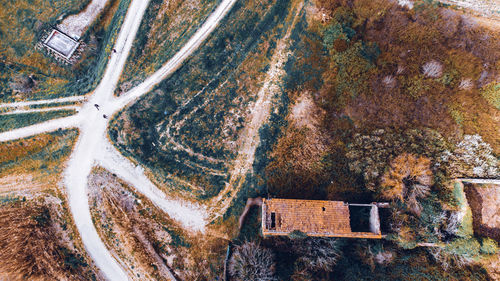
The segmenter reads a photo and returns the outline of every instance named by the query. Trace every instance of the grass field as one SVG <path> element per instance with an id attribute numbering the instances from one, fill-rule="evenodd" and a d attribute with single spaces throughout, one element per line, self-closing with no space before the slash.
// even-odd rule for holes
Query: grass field
<path id="1" fill-rule="evenodd" d="M 76 130 L 62 130 L 47 134 L 43 134 L 20 140 L 6 142 L 0 145 L 0 175 L 3 176 L 22 174 L 28 172 L 34 172 L 44 174 L 49 174 L 62 171 L 59 163 L 68 157 L 72 149 L 72 144 L 78 134 Z"/>
<path id="2" fill-rule="evenodd" d="M 220 0 L 205 0 L 185 1 L 177 0 L 173 1 L 165 0 L 153 0 L 150 3 L 142 22 L 124 70 L 120 80 L 117 92 L 125 91 L 144 80 L 149 75 L 158 69 L 176 53 L 180 48 L 191 36 L 205 20 Z"/>
<path id="3" fill-rule="evenodd" d="M 73 115 L 77 112 L 73 110 L 61 110 L 59 111 L 42 112 L 30 113 L 12 114 L 6 115 L 0 115 L 0 132 L 2 132 L 43 122 L 49 120 Z"/>
<path id="4" fill-rule="evenodd" d="M 14 5 L 8 2 L 0 3 L 2 12 L 0 16 L 0 102 L 20 100 L 37 99 L 85 94 L 97 85 L 106 65 L 111 48 L 127 9 L 130 0 L 111 0 L 97 21 L 89 27 L 88 31 L 82 36 L 82 40 L 87 46 L 80 59 L 74 64 L 70 66 L 61 65 L 45 51 L 34 49 L 41 37 L 67 15 L 79 12 L 89 1 L 19 0 Z"/>
<path id="5" fill-rule="evenodd" d="M 66 130 L 8 142 L 0 143 L 0 232 L 2 249 L 12 249 L 12 251 L 1 251 L 0 274 L 5 278 L 16 280 L 59 280 L 69 278 L 73 280 L 95 280 L 98 273 L 82 245 L 72 219 L 65 196 L 65 192 L 61 189 L 62 171 L 69 156 L 78 133 L 76 130 Z"/>
<path id="6" fill-rule="evenodd" d="M 269 65 L 269 61 L 275 47 L 277 38 L 282 35 L 284 22 L 288 12 L 286 0 L 277 0 L 264 5 L 258 1 L 237 2 L 233 9 L 210 38 L 193 56 L 189 61 L 148 95 L 123 113 L 115 120 L 110 133 L 111 137 L 124 152 L 152 171 L 161 186 L 168 186 L 169 190 L 177 190 L 190 196 L 194 195 L 200 199 L 206 199 L 215 195 L 226 182 L 229 162 L 234 158 L 238 145 L 236 141 L 240 131 L 245 123 L 249 104 L 253 102 Z"/>

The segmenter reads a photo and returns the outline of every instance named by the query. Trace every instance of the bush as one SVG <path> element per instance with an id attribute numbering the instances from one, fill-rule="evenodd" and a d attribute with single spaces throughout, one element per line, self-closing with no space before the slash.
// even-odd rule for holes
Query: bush
<path id="1" fill-rule="evenodd" d="M 481 93 L 484 98 L 493 106 L 500 110 L 500 83 L 492 83 L 482 88 Z"/>
<path id="2" fill-rule="evenodd" d="M 407 130 L 400 132 L 380 129 L 364 135 L 360 134 L 356 134 L 353 140 L 348 146 L 348 151 L 346 155 L 350 161 L 349 166 L 352 172 L 362 174 L 368 189 L 374 190 L 390 161 L 402 153 L 409 153 L 423 156 L 429 158 L 431 162 L 431 169 L 435 169 L 440 168 L 441 164 L 440 156 L 447 150 L 448 145 L 444 138 L 438 133 L 430 129 L 415 129 Z"/>
<path id="3" fill-rule="evenodd" d="M 232 277 L 232 280 L 239 280 L 243 281 L 252 280 L 264 281 L 275 280 L 274 275 L 275 267 L 274 258 L 271 250 L 263 248 L 255 242 L 248 242 L 248 241 L 237 247 L 230 260 L 229 267 L 229 272 Z"/>
<path id="4" fill-rule="evenodd" d="M 442 156 L 449 166 L 447 169 L 452 177 L 497 177 L 500 173 L 498 166 L 499 166 L 498 159 L 493 155 L 493 151 L 490 145 L 482 140 L 482 136 L 475 134 L 477 135 L 465 135 L 462 141 L 457 144 L 453 152 L 446 151 Z"/>
<path id="5" fill-rule="evenodd" d="M 490 238 L 484 238 L 482 241 L 480 251 L 483 254 L 490 255 L 494 255 L 498 253 L 498 243 L 494 240 Z"/>
<path id="6" fill-rule="evenodd" d="M 332 238 L 319 238 L 312 237 L 302 240 L 296 240 L 293 247 L 295 252 L 299 255 L 299 257 L 296 262 L 296 268 L 304 268 L 310 271 L 318 271 L 320 270 L 328 272 L 333 270 L 333 268 L 341 256 L 341 244 L 340 240 Z"/>
<path id="7" fill-rule="evenodd" d="M 379 192 L 380 197 L 387 199 L 398 199 L 402 201 L 405 201 L 414 214 L 419 215 L 422 208 L 418 200 L 429 195 L 432 182 L 432 172 L 430 169 L 430 160 L 424 156 L 417 157 L 411 154 L 403 153 L 395 158 L 390 165 L 390 169 L 386 171 L 381 181 L 382 188 Z"/>
<path id="8" fill-rule="evenodd" d="M 437 78 L 441 76 L 442 74 L 443 67 L 442 64 L 434 60 L 432 60 L 426 63 L 422 66 L 422 70 L 423 74 L 427 77 L 433 78 Z"/>

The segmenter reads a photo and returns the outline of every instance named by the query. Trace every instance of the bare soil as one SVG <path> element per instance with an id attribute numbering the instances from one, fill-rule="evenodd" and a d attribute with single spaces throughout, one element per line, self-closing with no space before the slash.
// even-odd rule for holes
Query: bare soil
<path id="1" fill-rule="evenodd" d="M 75 15 L 72 15 L 64 19 L 62 23 L 58 25 L 58 28 L 63 31 L 70 36 L 77 39 L 81 37 L 85 31 L 92 23 L 103 9 L 109 0 L 93 0 L 83 11 Z"/>

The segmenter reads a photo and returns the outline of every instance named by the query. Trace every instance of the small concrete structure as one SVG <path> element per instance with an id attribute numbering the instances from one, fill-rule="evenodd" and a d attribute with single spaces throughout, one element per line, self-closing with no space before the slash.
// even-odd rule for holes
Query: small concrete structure
<path id="1" fill-rule="evenodd" d="M 365 238 L 379 239 L 386 236 L 381 233 L 378 207 L 386 207 L 387 203 L 355 204 L 350 204 L 340 201 L 303 200 L 289 199 L 274 199 L 263 199 L 262 208 L 262 221 L 261 219 L 262 232 L 264 236 L 283 235 L 287 235 L 295 231 L 299 231 L 309 236 L 328 237 Z M 351 217 L 351 212 L 356 214 Z"/>
<path id="2" fill-rule="evenodd" d="M 69 36 L 58 30 L 54 29 L 43 43 L 47 48 L 66 60 L 69 61 L 71 57 L 78 47 L 80 43 Z"/>

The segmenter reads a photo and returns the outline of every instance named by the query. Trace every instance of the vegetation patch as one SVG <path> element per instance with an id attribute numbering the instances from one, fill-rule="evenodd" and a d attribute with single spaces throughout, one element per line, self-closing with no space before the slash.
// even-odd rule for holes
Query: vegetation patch
<path id="1" fill-rule="evenodd" d="M 1 188 L 0 205 L 0 222 L 2 226 L 0 230 L 2 255 L 0 265 L 0 272 L 2 276 L 16 280 L 59 280 L 63 279 L 80 280 L 95 280 L 100 275 L 95 268 L 92 261 L 87 255 L 78 237 L 78 232 L 75 227 L 63 192 L 58 188 L 62 178 L 63 163 L 67 160 L 78 132 L 74 130 L 66 130 L 3 143 L 0 146 L 0 184 Z"/>
<path id="2" fill-rule="evenodd" d="M 37 179 L 44 175 L 58 176 L 62 171 L 62 163 L 68 158 L 73 147 L 72 146 L 78 134 L 77 130 L 61 130 L 51 133 L 43 134 L 19 140 L 6 142 L 0 145 L 0 174 L 2 177 L 9 178 L 9 176 L 28 174 L 33 174 L 33 178 Z M 53 179 L 52 185 L 56 185 L 57 179 Z"/>
<path id="3" fill-rule="evenodd" d="M 161 186 L 167 185 L 190 196 L 194 195 L 201 199 L 209 198 L 218 193 L 227 179 L 228 164 L 233 159 L 240 144 L 236 142 L 246 120 L 248 106 L 253 102 L 261 84 L 254 82 L 263 80 L 277 37 L 282 36 L 283 26 L 279 23 L 288 13 L 287 5 L 289 1 L 279 0 L 263 4 L 256 1 L 238 2 L 209 39 L 186 64 L 159 85 L 154 91 L 122 113 L 114 122 L 110 135 L 119 147 L 153 172 Z"/>
<path id="4" fill-rule="evenodd" d="M 142 81 L 147 77 L 157 70 L 177 52 L 188 40 L 207 18 L 212 11 L 220 2 L 220 0 L 175 1 L 161 0 L 153 0 L 150 3 L 137 34 L 136 38 L 119 83 L 117 91 L 124 92 Z"/>
<path id="5" fill-rule="evenodd" d="M 3 204 L 0 208 L 0 222 L 2 226 L 0 231 L 1 241 L 1 254 L 0 271 L 5 278 L 22 279 L 58 280 L 68 278 L 75 280 L 95 280 L 96 276 L 87 257 L 81 249 L 76 248 L 72 241 L 67 239 L 67 232 L 61 223 L 61 217 L 62 209 L 60 205 L 53 203 L 42 203 L 34 201 L 19 201 Z"/>
<path id="6" fill-rule="evenodd" d="M 200 277 L 215 276 L 219 271 L 214 269 L 221 265 L 220 258 L 223 251 L 221 241 L 212 237 L 195 237 L 185 231 L 156 207 L 145 197 L 136 193 L 110 173 L 100 168 L 96 168 L 89 179 L 90 189 L 90 203 L 93 220 L 106 245 L 136 274 L 137 279 L 152 278 L 157 280 L 169 279 L 169 271 L 182 280 L 195 280 Z"/>
<path id="7" fill-rule="evenodd" d="M 35 46 L 51 26 L 55 26 L 62 20 L 62 16 L 77 13 L 86 6 L 89 1 L 72 1 L 24 0 L 17 1 L 16 5 L 2 4 L 4 13 L 0 16 L 1 27 L 0 34 L 0 59 L 0 101 L 5 102 L 20 100 L 39 99 L 86 94 L 95 87 L 104 71 L 116 37 L 128 7 L 130 0 L 111 0 L 94 24 L 87 30 L 81 39 L 87 46 L 78 61 L 72 65 L 61 65 L 45 51 L 35 49 Z"/>
<path id="8" fill-rule="evenodd" d="M 278 133 L 266 165 L 265 180 L 269 193 L 262 190 L 260 195 L 293 198 L 338 200 L 359 203 L 390 201 L 389 234 L 386 241 L 344 240 L 346 247 L 331 267 L 311 270 L 293 264 L 304 255 L 288 242 L 273 238 L 268 244 L 284 262 L 276 264 L 278 279 L 309 280 L 366 280 L 370 279 L 393 280 L 406 278 L 432 280 L 455 279 L 488 279 L 488 273 L 478 265 L 478 261 L 488 259 L 490 255 L 481 253 L 480 240 L 472 232 L 472 214 L 462 190 L 457 190 L 449 180 L 458 177 L 495 177 L 498 161 L 493 159 L 499 150 L 494 98 L 495 79 L 498 74 L 498 34 L 471 24 L 469 19 L 430 1 L 416 1 L 414 9 L 409 10 L 389 1 L 328 1 L 319 0 L 309 3 L 304 21 L 299 25 L 301 32 L 292 36 L 295 56 L 288 61 L 284 90 L 290 102 L 285 124 Z M 295 121 L 294 111 L 305 95 L 310 96 L 314 103 L 309 108 L 314 121 L 306 124 Z M 417 246 L 429 244 L 436 246 L 423 249 Z M 323 251 L 335 251 L 332 246 Z M 292 252 L 291 260 L 284 257 Z"/>
<path id="9" fill-rule="evenodd" d="M 39 123 L 53 119 L 60 118 L 76 114 L 76 110 L 59 110 L 55 111 L 28 113 L 0 115 L 0 132 L 3 132 L 18 128 L 24 127 Z"/>

